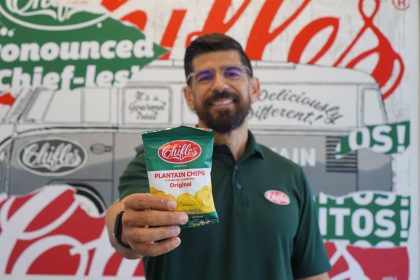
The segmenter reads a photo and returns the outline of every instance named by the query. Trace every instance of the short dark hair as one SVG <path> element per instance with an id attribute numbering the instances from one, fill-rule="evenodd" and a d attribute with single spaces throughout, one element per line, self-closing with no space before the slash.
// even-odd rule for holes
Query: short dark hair
<path id="1" fill-rule="evenodd" d="M 239 42 L 227 35 L 219 33 L 211 33 L 195 38 L 186 49 L 184 59 L 184 66 L 185 76 L 188 77 L 193 71 L 193 67 L 192 62 L 195 57 L 201 54 L 217 51 L 221 51 L 236 50 L 240 55 L 241 63 L 245 66 L 249 68 L 251 78 L 253 75 L 253 70 L 250 61 L 242 47 Z"/>

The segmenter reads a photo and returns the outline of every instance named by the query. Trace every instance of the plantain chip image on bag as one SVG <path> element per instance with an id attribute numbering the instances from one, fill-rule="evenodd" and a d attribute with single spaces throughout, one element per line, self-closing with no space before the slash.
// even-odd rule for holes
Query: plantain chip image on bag
<path id="1" fill-rule="evenodd" d="M 156 131 L 146 132 L 142 134 L 150 192 L 157 195 L 164 196 L 175 199 L 177 203 L 176 211 L 183 211 L 187 213 L 189 217 L 189 222 L 183 227 L 194 227 L 207 224 L 218 223 L 219 219 L 215 207 L 212 192 L 211 177 L 210 175 L 212 162 L 213 144 L 214 139 L 213 132 L 210 130 L 182 126 L 174 128 Z"/>

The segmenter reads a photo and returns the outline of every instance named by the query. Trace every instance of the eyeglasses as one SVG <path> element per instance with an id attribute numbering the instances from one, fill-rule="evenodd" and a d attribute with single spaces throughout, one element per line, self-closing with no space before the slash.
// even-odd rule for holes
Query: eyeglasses
<path id="1" fill-rule="evenodd" d="M 225 66 L 220 69 L 224 80 L 229 81 L 233 81 L 242 80 L 244 73 L 251 75 L 251 70 L 247 67 L 242 65 L 240 66 Z M 206 85 L 214 82 L 216 78 L 216 69 L 206 69 L 200 71 L 189 74 L 187 78 L 187 82 L 193 78 L 195 82 L 200 85 Z"/>

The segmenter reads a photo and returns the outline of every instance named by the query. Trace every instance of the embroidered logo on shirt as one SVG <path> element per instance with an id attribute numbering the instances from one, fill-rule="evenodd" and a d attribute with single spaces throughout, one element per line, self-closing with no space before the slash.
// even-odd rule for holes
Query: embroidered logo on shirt
<path id="1" fill-rule="evenodd" d="M 267 190 L 264 195 L 267 200 L 275 204 L 282 205 L 287 205 L 290 203 L 290 199 L 288 195 L 280 191 L 276 190 Z"/>

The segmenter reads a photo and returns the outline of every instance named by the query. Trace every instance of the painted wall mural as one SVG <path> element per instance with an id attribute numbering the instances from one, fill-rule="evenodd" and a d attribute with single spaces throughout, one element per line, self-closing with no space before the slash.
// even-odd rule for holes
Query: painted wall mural
<path id="1" fill-rule="evenodd" d="M 239 39 L 252 61 L 255 73 L 261 80 L 261 96 L 253 106 L 249 119 L 250 126 L 259 141 L 303 167 L 312 186 L 319 213 L 319 223 L 333 269 L 330 274 L 332 279 L 419 279 L 418 263 L 419 225 L 414 213 L 419 210 L 418 149 L 413 143 L 418 143 L 419 2 L 411 0 L 284 0 L 157 0 L 58 0 L 54 1 L 6 0 L 0 2 L 0 274 L 5 280 L 42 275 L 47 278 L 60 279 L 60 275 L 83 276 L 99 279 L 107 276 L 144 278 L 143 262 L 121 259 L 109 245 L 104 224 L 104 210 L 117 197 L 118 178 L 141 143 L 140 132 L 154 128 L 194 125 L 197 119 L 183 101 L 182 88 L 184 84 L 183 59 L 185 48 L 196 36 L 212 32 L 225 33 Z"/>

